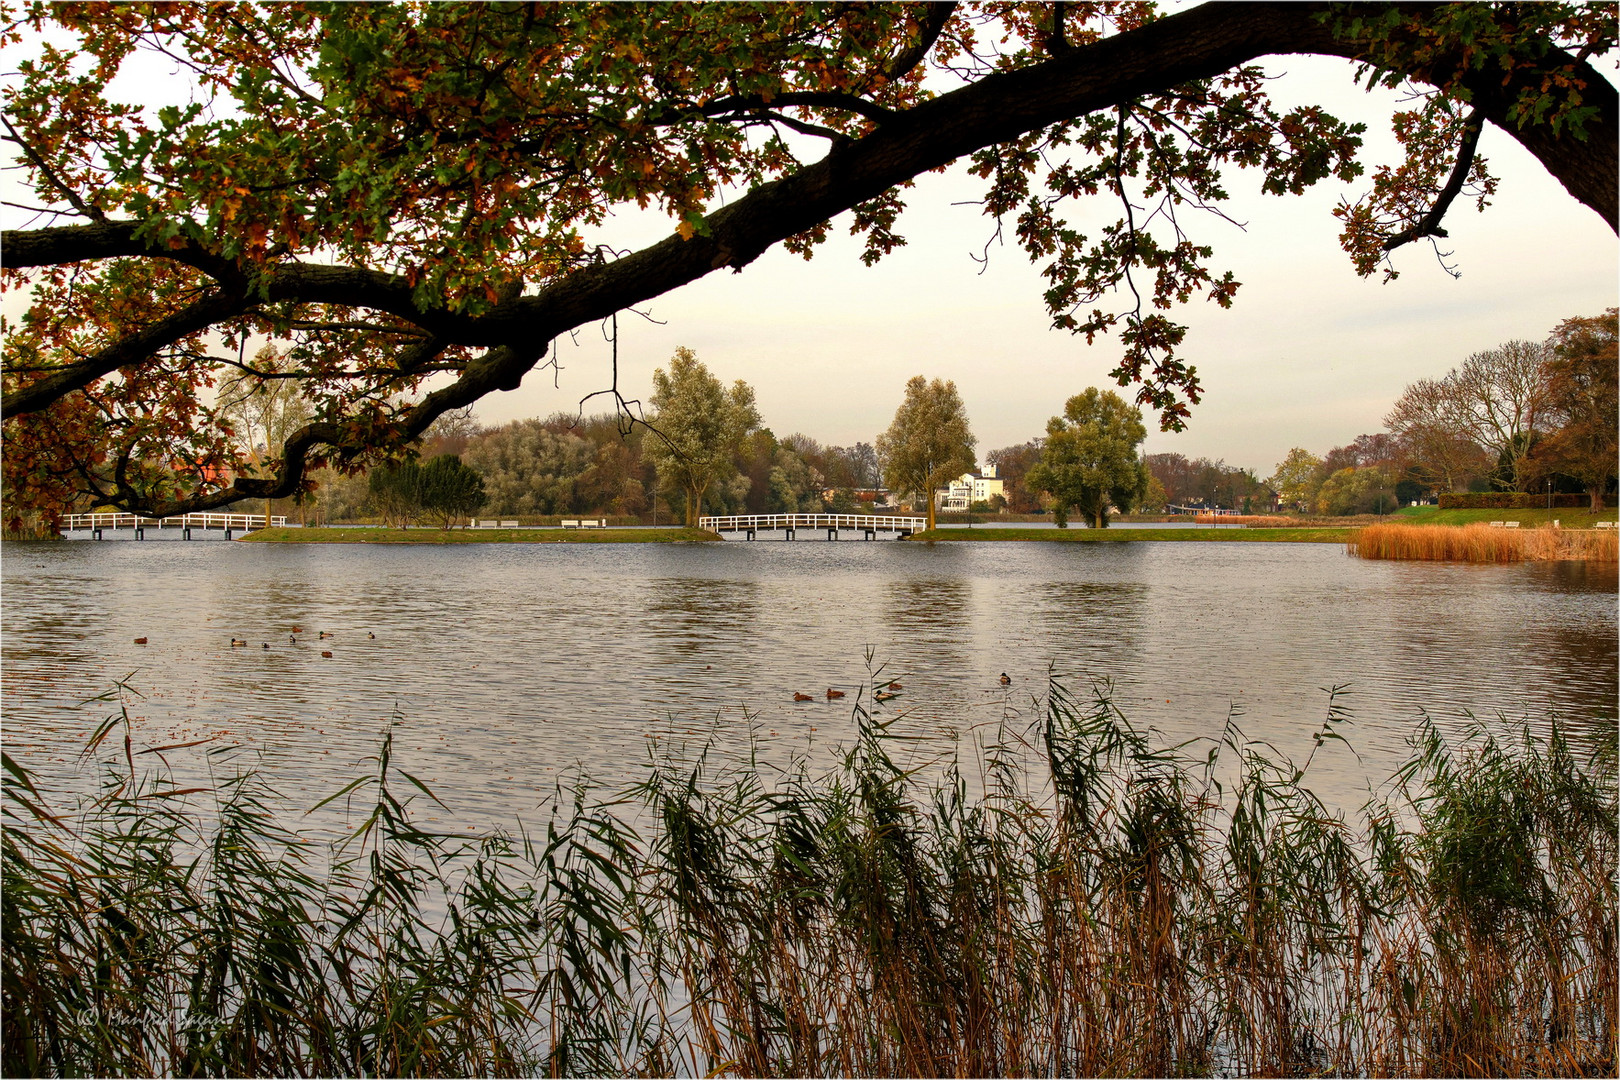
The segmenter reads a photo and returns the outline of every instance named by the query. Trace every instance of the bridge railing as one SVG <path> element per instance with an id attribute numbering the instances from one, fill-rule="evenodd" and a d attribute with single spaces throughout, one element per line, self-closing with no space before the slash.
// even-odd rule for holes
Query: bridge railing
<path id="1" fill-rule="evenodd" d="M 266 515 L 228 513 L 199 512 L 156 519 L 129 513 L 96 513 L 67 515 L 60 526 L 65 530 L 134 528 L 212 528 L 250 531 L 266 527 Z M 268 519 L 270 525 L 278 527 L 286 526 L 286 516 L 273 516 Z"/>
<path id="2" fill-rule="evenodd" d="M 879 514 L 820 514 L 794 513 L 786 514 L 707 516 L 699 518 L 697 527 L 717 532 L 754 531 L 768 531 L 788 529 L 831 529 L 868 530 L 882 532 L 919 532 L 926 527 L 926 517 Z"/>

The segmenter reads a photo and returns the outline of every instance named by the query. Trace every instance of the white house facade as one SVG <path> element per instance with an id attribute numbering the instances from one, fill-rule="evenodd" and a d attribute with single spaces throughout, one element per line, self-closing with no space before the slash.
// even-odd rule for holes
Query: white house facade
<path id="1" fill-rule="evenodd" d="M 948 487 L 936 492 L 936 503 L 941 512 L 966 512 L 974 502 L 987 502 L 997 494 L 1005 498 L 1004 481 L 996 476 L 996 466 L 990 464 L 980 473 L 965 473 L 958 479 L 952 481 Z"/>

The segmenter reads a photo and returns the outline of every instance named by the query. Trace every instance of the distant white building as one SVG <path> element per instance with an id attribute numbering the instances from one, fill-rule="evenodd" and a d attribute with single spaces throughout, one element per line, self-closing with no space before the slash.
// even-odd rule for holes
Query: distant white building
<path id="1" fill-rule="evenodd" d="M 958 479 L 951 482 L 949 486 L 936 492 L 936 501 L 938 509 L 943 512 L 966 512 L 974 502 L 987 502 L 997 494 L 1005 498 L 1004 481 L 997 477 L 997 467 L 989 464 L 981 473 L 965 473 Z"/>

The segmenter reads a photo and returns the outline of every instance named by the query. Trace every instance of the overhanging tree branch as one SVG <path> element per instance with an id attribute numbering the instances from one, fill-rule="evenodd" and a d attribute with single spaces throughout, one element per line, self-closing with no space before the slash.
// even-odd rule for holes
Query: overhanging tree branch
<path id="1" fill-rule="evenodd" d="M 936 167 L 1048 126 L 1221 74 L 1263 56 L 1304 52 L 1364 59 L 1369 43 L 1333 35 L 1326 4 L 1208 4 L 1059 54 L 1025 68 L 995 73 L 901 112 L 808 91 L 777 96 L 771 104 L 850 109 L 877 123 L 861 138 L 837 140 L 823 159 L 802 167 L 708 215 L 696 235 L 675 235 L 611 263 L 586 266 L 552 279 L 529 297 L 510 292 L 477 316 L 440 301 L 424 305 L 405 277 L 376 270 L 271 259 L 263 266 L 223 259 L 189 240 L 172 247 L 140 240 L 141 222 L 105 222 L 51 229 L 8 231 L 0 238 L 8 267 L 23 268 L 119 257 L 167 258 L 189 264 L 224 282 L 245 281 L 253 303 L 322 304 L 385 312 L 432 335 L 435 344 L 486 349 L 449 385 L 429 394 L 390 425 L 388 439 L 417 435 L 442 412 L 469 405 L 490 391 L 515 387 L 545 352 L 538 343 L 651 299 L 723 267 L 739 270 L 767 250 Z M 1582 203 L 1595 209 L 1615 229 L 1619 117 L 1613 86 L 1583 61 L 1550 48 L 1540 67 L 1565 67 L 1585 83 L 1582 108 L 1589 109 L 1581 139 L 1543 124 L 1519 124 L 1513 110 L 1538 73 L 1469 70 L 1460 58 L 1429 57 L 1424 71 L 1468 89 L 1479 121 L 1490 120 L 1518 140 Z M 81 376 L 96 367 L 104 374 L 143 359 L 134 335 L 102 352 L 93 368 L 79 365 L 7 397 L 8 417 L 38 409 L 88 384 Z M 950 4 L 932 5 L 918 41 L 892 61 L 895 78 L 916 67 L 950 16 Z M 337 425 L 312 425 L 302 454 L 288 453 L 279 485 L 296 486 L 309 447 L 331 435 L 342 452 L 356 452 Z M 1433 236 L 1454 194 L 1438 202 L 1422 224 Z M 197 495 L 188 507 L 201 510 L 241 495 Z M 197 330 L 241 312 L 224 310 Z"/>
<path id="2" fill-rule="evenodd" d="M 1387 252 L 1425 237 L 1447 237 L 1448 233 L 1441 224 L 1452 203 L 1461 192 L 1475 160 L 1477 144 L 1483 127 L 1483 118 L 1476 108 L 1464 123 L 1457 159 L 1446 182 L 1429 211 L 1415 224 L 1385 239 L 1381 247 Z"/>

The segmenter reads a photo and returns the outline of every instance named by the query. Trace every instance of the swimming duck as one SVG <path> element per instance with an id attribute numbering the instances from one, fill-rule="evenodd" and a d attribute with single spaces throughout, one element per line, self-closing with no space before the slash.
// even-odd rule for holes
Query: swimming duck
<path id="1" fill-rule="evenodd" d="M 301 628 L 297 626 L 292 626 L 290 629 L 291 633 L 296 634 L 303 632 Z"/>
<path id="2" fill-rule="evenodd" d="M 133 639 L 133 643 L 140 645 L 144 645 L 148 643 L 148 638 L 143 636 Z"/>
<path id="3" fill-rule="evenodd" d="M 999 680 L 1000 684 L 1004 686 L 1010 685 L 1011 681 L 1012 681 L 1007 673 L 1004 672 L 1000 674 Z"/>
<path id="4" fill-rule="evenodd" d="M 888 684 L 888 689 L 892 691 L 898 691 L 904 688 L 901 683 L 897 681 L 893 681 Z"/>
<path id="5" fill-rule="evenodd" d="M 376 636 L 373 632 L 368 632 L 368 639 L 374 640 Z"/>
<path id="6" fill-rule="evenodd" d="M 334 654 L 330 651 L 324 650 L 320 653 L 323 658 L 332 658 Z"/>
<path id="7" fill-rule="evenodd" d="M 318 633 L 318 639 L 325 639 L 334 637 L 336 635 L 332 632 L 320 631 Z"/>
<path id="8" fill-rule="evenodd" d="M 260 644 L 263 649 L 268 650 L 270 647 L 267 641 Z"/>
<path id="9" fill-rule="evenodd" d="M 296 636 L 289 634 L 289 642 L 295 644 L 296 644 L 298 640 Z"/>
<path id="10" fill-rule="evenodd" d="M 845 697 L 845 692 L 829 688 L 826 690 L 826 696 L 828 700 L 832 700 Z"/>
<path id="11" fill-rule="evenodd" d="M 233 637 L 230 640 L 231 647 L 246 647 L 249 643 L 244 639 L 237 639 Z"/>
<path id="12" fill-rule="evenodd" d="M 874 700 L 878 702 L 884 702 L 892 699 L 898 696 L 898 694 L 889 692 L 879 691 L 874 694 Z"/>
<path id="13" fill-rule="evenodd" d="M 812 696 L 804 693 L 796 692 L 792 695 L 795 702 L 801 702 L 813 700 Z"/>

